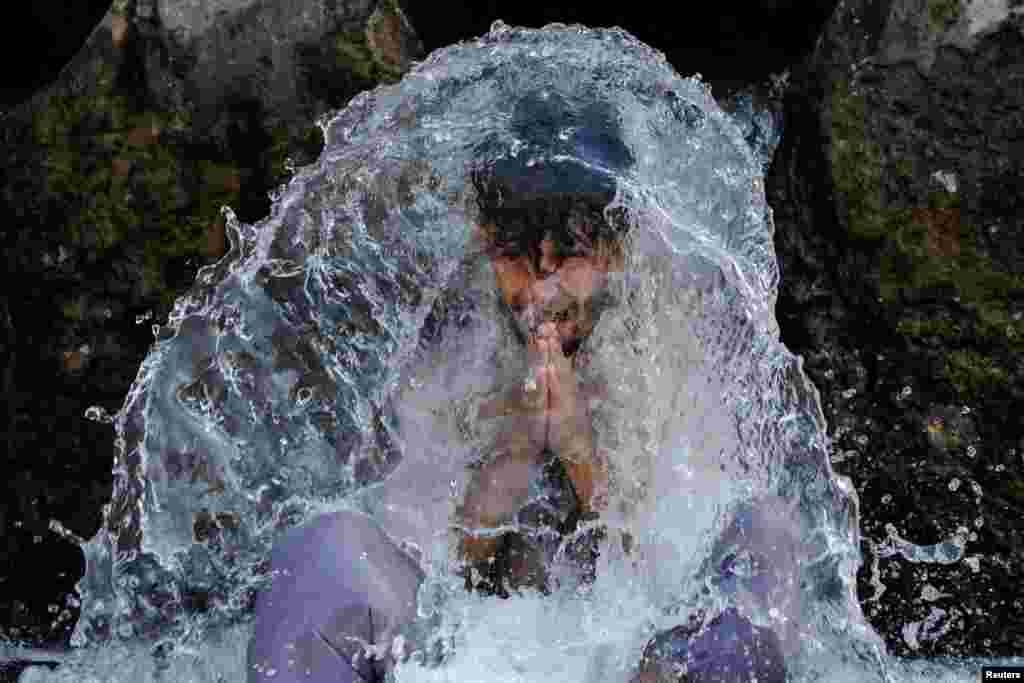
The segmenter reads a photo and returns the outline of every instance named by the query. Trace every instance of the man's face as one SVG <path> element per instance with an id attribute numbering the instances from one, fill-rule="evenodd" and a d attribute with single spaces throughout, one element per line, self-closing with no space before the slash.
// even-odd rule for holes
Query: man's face
<path id="1" fill-rule="evenodd" d="M 503 300 L 510 307 L 517 329 L 525 340 L 536 338 L 541 323 L 554 322 L 564 355 L 572 355 L 590 333 L 597 321 L 595 306 L 597 295 L 604 290 L 611 265 L 609 256 L 580 231 L 573 231 L 567 240 L 555 241 L 549 232 L 536 248 L 517 253 L 503 253 L 492 256 L 492 264 Z"/>

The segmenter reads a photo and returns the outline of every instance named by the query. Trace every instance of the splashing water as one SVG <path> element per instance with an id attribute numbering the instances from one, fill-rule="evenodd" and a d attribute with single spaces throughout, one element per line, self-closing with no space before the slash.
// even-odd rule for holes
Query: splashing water
<path id="1" fill-rule="evenodd" d="M 87 543 L 82 615 L 62 667 L 29 669 L 25 681 L 244 681 L 253 596 L 266 584 L 266 559 L 282 532 L 327 511 L 366 511 L 427 573 L 418 598 L 424 651 L 396 667 L 397 681 L 626 681 L 651 635 L 701 614 L 735 604 L 756 624 L 778 633 L 793 681 L 974 680 L 971 662 L 901 664 L 890 659 L 862 616 L 853 590 L 858 555 L 857 499 L 848 481 L 832 473 L 818 394 L 780 340 L 773 313 L 779 279 L 761 174 L 778 134 L 761 114 L 739 121 L 723 113 L 699 78 L 681 79 L 661 55 L 622 31 L 552 25 L 539 30 L 511 29 L 498 21 L 487 36 L 435 52 L 397 84 L 361 94 L 342 112 L 321 122 L 327 143 L 320 159 L 279 190 L 269 218 L 250 226 L 229 217 L 232 250 L 218 264 L 203 269 L 160 333 L 116 419 L 115 489 L 100 532 Z M 466 467 L 484 437 L 473 421 L 510 344 L 489 264 L 472 238 L 476 207 L 467 172 L 473 163 L 514 155 L 548 162 L 566 158 L 616 180 L 615 208 L 625 209 L 630 225 L 626 268 L 612 278 L 610 305 L 586 343 L 589 377 L 608 388 L 593 404 L 596 439 L 612 460 L 613 482 L 595 581 L 585 591 L 567 582 L 547 596 L 527 591 L 504 600 L 466 593 L 451 571 L 450 517 L 467 484 Z M 524 135 L 516 113 L 525 101 L 547 103 L 568 114 L 554 127 Z M 608 145 L 621 147 L 630 164 L 606 164 Z M 588 126 L 595 110 L 613 127 Z M 633 538 L 633 553 L 620 551 L 625 532 Z"/>

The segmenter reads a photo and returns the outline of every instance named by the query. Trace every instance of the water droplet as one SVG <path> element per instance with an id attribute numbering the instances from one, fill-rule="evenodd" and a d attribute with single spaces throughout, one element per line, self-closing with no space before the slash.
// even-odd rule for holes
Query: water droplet
<path id="1" fill-rule="evenodd" d="M 948 594 L 941 593 L 940 591 L 930 584 L 926 584 L 922 589 L 921 597 L 925 600 L 931 602 L 943 597 L 948 596 Z"/>
<path id="2" fill-rule="evenodd" d="M 957 478 L 953 478 L 949 483 L 948 487 L 950 491 L 955 491 L 959 488 L 961 481 Z"/>
<path id="3" fill-rule="evenodd" d="M 85 410 L 84 417 L 88 420 L 104 424 L 112 424 L 114 421 L 114 417 L 109 414 L 102 406 L 91 406 Z"/>

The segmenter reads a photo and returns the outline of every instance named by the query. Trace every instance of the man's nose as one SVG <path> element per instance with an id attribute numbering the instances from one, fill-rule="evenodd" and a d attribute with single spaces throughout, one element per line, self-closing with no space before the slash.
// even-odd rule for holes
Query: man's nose
<path id="1" fill-rule="evenodd" d="M 546 274 L 554 272 L 558 269 L 558 262 L 555 255 L 554 245 L 550 239 L 546 239 L 541 242 L 540 249 L 540 254 L 539 269 L 541 274 Z"/>
<path id="2" fill-rule="evenodd" d="M 557 274 L 552 277 L 545 277 L 539 278 L 532 283 L 531 292 L 533 301 L 539 304 L 545 305 L 553 301 L 560 292 L 559 281 Z"/>

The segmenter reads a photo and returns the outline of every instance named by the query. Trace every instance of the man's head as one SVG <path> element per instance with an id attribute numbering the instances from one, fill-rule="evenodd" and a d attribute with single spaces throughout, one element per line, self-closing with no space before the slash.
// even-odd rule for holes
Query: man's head
<path id="1" fill-rule="evenodd" d="M 514 321 L 517 334 L 524 342 L 536 333 L 542 322 L 556 323 L 564 354 L 572 356 L 593 329 L 606 299 L 607 273 L 622 269 L 625 251 L 623 241 L 628 225 L 623 209 L 605 210 L 614 197 L 614 190 L 605 178 L 589 183 L 595 175 L 584 167 L 550 163 L 516 168 L 514 178 L 509 179 L 510 169 L 492 165 L 477 169 L 472 176 L 480 211 L 479 236 L 494 268 L 498 287 Z"/>

